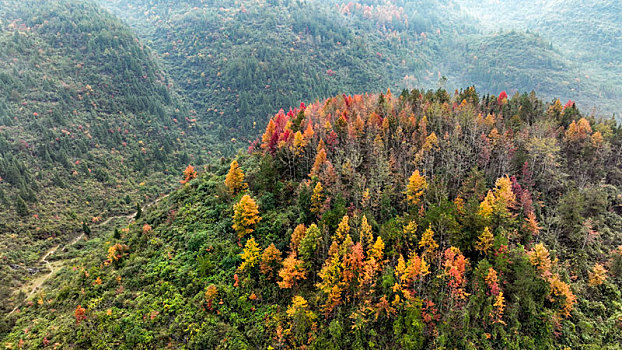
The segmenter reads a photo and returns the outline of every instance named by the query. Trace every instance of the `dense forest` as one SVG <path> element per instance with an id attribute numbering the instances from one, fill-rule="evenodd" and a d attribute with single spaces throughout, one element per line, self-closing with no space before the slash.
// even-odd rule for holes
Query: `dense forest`
<path id="1" fill-rule="evenodd" d="M 472 87 L 450 94 L 443 90 L 338 96 L 278 113 L 268 122 L 262 137 L 232 160 L 223 160 L 199 174 L 190 169 L 179 175 L 181 187 L 129 225 L 90 240 L 86 249 L 66 253 L 76 257 L 72 267 L 63 268 L 47 289 L 8 318 L 10 333 L 4 338 L 7 345 L 33 347 L 45 344 L 76 348 L 405 348 L 556 348 L 618 348 L 621 341 L 622 215 L 621 129 L 614 121 L 582 115 L 573 103 L 544 103 L 532 94 L 479 95 Z"/>

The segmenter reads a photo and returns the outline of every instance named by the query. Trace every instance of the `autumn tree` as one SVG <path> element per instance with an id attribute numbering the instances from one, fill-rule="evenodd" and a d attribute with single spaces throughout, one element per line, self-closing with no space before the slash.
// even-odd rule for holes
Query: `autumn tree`
<path id="1" fill-rule="evenodd" d="M 208 309 L 211 310 L 213 309 L 213 303 L 216 298 L 218 294 L 218 289 L 214 284 L 210 284 L 206 289 L 205 294 L 204 294 Z"/>
<path id="2" fill-rule="evenodd" d="M 589 285 L 593 287 L 596 287 L 603 284 L 607 277 L 607 271 L 603 265 L 597 263 L 593 266 L 592 271 L 589 272 L 588 277 Z"/>
<path id="3" fill-rule="evenodd" d="M 293 336 L 292 343 L 300 347 L 304 347 L 307 343 L 310 337 L 310 333 L 313 329 L 313 325 L 317 317 L 311 310 L 306 299 L 301 296 L 297 295 L 292 298 L 292 304 L 287 307 L 286 314 L 289 320 L 288 324 L 290 325 L 288 332 Z"/>
<path id="4" fill-rule="evenodd" d="M 273 274 L 278 268 L 281 264 L 282 260 L 281 253 L 276 247 L 273 242 L 264 251 L 261 256 L 260 269 L 261 273 L 263 274 L 268 278 L 272 278 Z"/>
<path id="5" fill-rule="evenodd" d="M 248 187 L 246 183 L 244 183 L 244 174 L 238 164 L 237 160 L 233 160 L 230 165 L 230 169 L 226 176 L 225 180 L 225 184 L 232 195 L 245 191 Z"/>
<path id="6" fill-rule="evenodd" d="M 300 243 L 304 237 L 307 231 L 307 230 L 304 224 L 299 224 L 294 230 L 292 233 L 290 243 L 290 249 L 293 251 L 298 250 L 298 247 Z"/>
<path id="7" fill-rule="evenodd" d="M 304 267 L 304 261 L 297 259 L 297 255 L 294 250 L 284 261 L 283 259 L 282 267 L 279 271 L 279 276 L 281 279 L 281 281 L 277 282 L 278 286 L 282 289 L 288 289 L 293 287 L 297 281 L 305 279 L 307 273 Z"/>
<path id="8" fill-rule="evenodd" d="M 245 246 L 242 253 L 240 255 L 242 262 L 238 269 L 241 271 L 249 272 L 251 269 L 259 263 L 261 254 L 260 253 L 261 251 L 253 236 L 249 238 L 246 242 Z"/>
<path id="9" fill-rule="evenodd" d="M 85 316 L 86 310 L 80 305 L 78 305 L 75 310 L 74 312 L 74 316 L 76 321 L 76 324 L 79 325 L 81 321 L 86 320 L 86 314 Z"/>
<path id="10" fill-rule="evenodd" d="M 189 182 L 191 180 L 197 177 L 197 173 L 192 165 L 188 165 L 186 169 L 183 172 L 184 179 L 180 181 L 181 184 L 185 184 Z"/>
<path id="11" fill-rule="evenodd" d="M 434 239 L 434 233 L 432 229 L 431 224 L 423 234 L 419 243 L 419 247 L 423 249 L 424 252 L 423 255 L 429 257 L 433 257 L 436 250 L 439 246 Z"/>
<path id="12" fill-rule="evenodd" d="M 254 200 L 248 195 L 244 195 L 237 204 L 234 205 L 233 223 L 232 227 L 237 233 L 239 239 L 254 232 L 255 225 L 260 222 L 261 218 L 259 214 L 258 208 Z"/>
<path id="13" fill-rule="evenodd" d="M 323 188 L 321 182 L 317 182 L 316 186 L 314 187 L 313 192 L 311 198 L 311 207 L 310 209 L 312 214 L 319 215 L 322 211 L 324 200 Z"/>
<path id="14" fill-rule="evenodd" d="M 454 247 L 451 247 L 446 249 L 443 255 L 444 259 L 443 261 L 444 273 L 448 280 L 448 286 L 450 289 L 450 293 L 453 299 L 457 301 L 464 301 L 468 295 L 465 290 L 467 280 L 466 279 L 466 269 L 468 265 L 468 261 L 462 254 L 458 248 Z"/>
<path id="15" fill-rule="evenodd" d="M 407 197 L 407 201 L 410 206 L 415 207 L 419 204 L 421 198 L 428 186 L 426 181 L 425 176 L 420 175 L 419 170 L 415 170 L 409 179 L 405 193 Z"/>
<path id="16" fill-rule="evenodd" d="M 487 254 L 487 253 L 493 245 L 494 237 L 489 228 L 490 227 L 485 227 L 483 232 L 479 235 L 478 240 L 476 243 L 475 248 L 478 251 L 483 254 Z"/>

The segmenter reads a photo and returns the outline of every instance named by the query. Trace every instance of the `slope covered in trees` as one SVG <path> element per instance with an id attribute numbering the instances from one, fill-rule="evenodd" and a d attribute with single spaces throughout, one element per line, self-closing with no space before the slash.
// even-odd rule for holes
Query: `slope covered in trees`
<path id="1" fill-rule="evenodd" d="M 255 126 L 276 109 L 295 105 L 300 100 L 322 99 L 340 93 L 379 92 L 378 88 L 437 88 L 439 84 L 449 89 L 475 84 L 481 92 L 534 91 L 548 99 L 559 96 L 577 101 L 586 111 L 597 105 L 597 112 L 608 116 L 620 110 L 616 101 L 622 96 L 620 86 L 601 73 L 592 74 L 596 64 L 583 65 L 584 57 L 575 55 L 576 50 L 559 51 L 559 39 L 524 32 L 524 28 L 515 28 L 518 32 L 504 32 L 512 27 L 495 29 L 503 31 L 497 35 L 482 31 L 485 26 L 475 14 L 471 15 L 462 7 L 477 8 L 472 3 L 452 1 L 404 1 L 398 0 L 332 1 L 266 1 L 203 1 L 187 0 L 181 1 L 113 0 L 99 3 L 131 24 L 161 57 L 197 114 L 209 122 L 223 140 L 229 141 L 233 130 L 242 129 L 242 134 L 236 132 L 236 139 L 252 138 L 260 131 Z"/>
<path id="2" fill-rule="evenodd" d="M 192 168 L 183 173 L 183 186 L 129 226 L 92 240 L 71 269 L 65 267 L 46 289 L 5 320 L 7 332 L 1 342 L 13 347 L 46 344 L 78 348 L 303 348 L 585 348 L 616 349 L 620 341 L 622 258 L 622 212 L 621 129 L 615 122 L 582 115 L 574 104 L 544 103 L 532 94 L 480 96 L 471 88 L 451 94 L 444 91 L 405 91 L 400 94 L 341 95 L 277 114 L 266 124 L 264 135 L 231 162 L 222 160 L 194 178 Z"/>
<path id="3" fill-rule="evenodd" d="M 9 292 L 43 268 L 37 261 L 47 249 L 77 234 L 109 216 L 132 211 L 136 204 L 165 191 L 176 178 L 169 174 L 170 169 L 177 169 L 190 162 L 186 142 L 197 134 L 192 114 L 181 105 L 170 86 L 168 78 L 152 59 L 150 53 L 124 24 L 95 5 L 77 1 L 24 1 L 2 0 L 0 4 L 0 257 L 0 299 L 7 300 Z"/>

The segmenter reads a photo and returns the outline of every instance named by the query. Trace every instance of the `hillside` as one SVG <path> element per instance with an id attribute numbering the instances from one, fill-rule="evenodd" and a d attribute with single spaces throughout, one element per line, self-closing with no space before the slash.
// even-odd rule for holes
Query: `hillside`
<path id="1" fill-rule="evenodd" d="M 213 165 L 146 212 L 139 220 L 92 238 L 78 250 L 71 249 L 64 255 L 75 259 L 51 280 L 48 287 L 5 319 L 5 347 L 119 348 L 124 349 L 169 348 L 361 348 L 423 349 L 428 348 L 585 348 L 616 349 L 620 342 L 622 262 L 622 170 L 620 127 L 613 122 L 583 115 L 573 104 L 544 103 L 533 94 L 480 96 L 471 88 L 457 92 L 411 90 L 399 94 L 342 95 L 277 113 L 269 122 L 262 137 L 249 148 L 249 152 Z"/>
<path id="2" fill-rule="evenodd" d="M 152 59 L 151 54 L 124 24 L 93 4 L 69 0 L 45 2 L 3 0 L 0 4 L 0 257 L 0 298 L 7 301 L 9 293 L 33 275 L 45 271 L 45 266 L 36 263 L 47 249 L 63 241 L 71 239 L 106 217 L 132 211 L 136 205 L 167 191 L 177 179 L 170 172 L 177 174 L 209 140 L 207 136 L 195 144 L 187 144 L 198 132 L 189 112 L 179 101 L 166 75 Z"/>

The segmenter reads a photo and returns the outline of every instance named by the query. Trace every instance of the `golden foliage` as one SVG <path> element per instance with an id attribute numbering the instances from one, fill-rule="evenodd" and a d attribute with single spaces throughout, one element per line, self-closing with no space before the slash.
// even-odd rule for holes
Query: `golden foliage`
<path id="1" fill-rule="evenodd" d="M 585 118 L 581 118 L 578 122 L 573 121 L 568 127 L 565 133 L 566 140 L 572 142 L 576 142 L 584 140 L 592 133 L 592 129 L 589 122 Z"/>
<path id="2" fill-rule="evenodd" d="M 371 247 L 373 243 L 373 238 L 372 229 L 371 225 L 369 225 L 366 215 L 363 215 L 361 222 L 360 235 L 359 233 L 361 243 L 363 247 L 367 249 Z"/>
<path id="3" fill-rule="evenodd" d="M 276 266 L 280 265 L 282 261 L 281 252 L 276 247 L 273 242 L 272 244 L 266 248 L 262 254 L 260 265 L 260 269 L 261 273 L 265 275 L 271 279 L 273 270 Z"/>
<path id="4" fill-rule="evenodd" d="M 484 200 L 480 203 L 480 207 L 478 213 L 481 216 L 485 218 L 490 218 L 492 215 L 495 202 L 495 198 L 493 192 L 489 190 Z"/>
<path id="5" fill-rule="evenodd" d="M 549 281 L 551 293 L 549 296 L 549 301 L 554 302 L 559 301 L 561 306 L 559 313 L 561 316 L 566 318 L 569 317 L 574 305 L 577 301 L 576 297 L 572 292 L 569 285 L 561 280 L 559 275 L 555 274 Z"/>
<path id="6" fill-rule="evenodd" d="M 254 238 L 255 237 L 251 237 L 246 243 L 242 253 L 240 255 L 243 261 L 241 265 L 237 268 L 241 271 L 247 271 L 253 268 L 259 262 L 260 258 L 260 249 Z"/>
<path id="7" fill-rule="evenodd" d="M 345 215 L 340 222 L 336 231 L 336 237 L 337 241 L 342 241 L 345 237 L 350 232 L 349 219 L 348 215 Z"/>
<path id="8" fill-rule="evenodd" d="M 603 284 L 607 277 L 607 270 L 600 264 L 596 263 L 593 268 L 591 272 L 588 273 L 589 282 L 588 282 L 590 286 L 595 287 Z"/>
<path id="9" fill-rule="evenodd" d="M 496 179 L 494 195 L 495 201 L 495 205 L 501 210 L 506 210 L 514 207 L 516 202 L 516 198 L 512 190 L 512 185 L 511 181 L 507 175 Z"/>
<path id="10" fill-rule="evenodd" d="M 433 256 L 435 251 L 439 246 L 433 237 L 434 233 L 430 225 L 423 234 L 420 241 L 419 242 L 419 247 L 424 249 L 424 256 Z"/>
<path id="11" fill-rule="evenodd" d="M 549 277 L 551 274 L 551 262 L 549 252 L 543 244 L 539 243 L 540 244 L 536 244 L 532 250 L 527 252 L 529 260 L 532 266 L 536 267 L 536 268 L 540 273 L 542 277 Z"/>
<path id="12" fill-rule="evenodd" d="M 258 208 L 254 200 L 248 195 L 244 195 L 237 204 L 234 205 L 233 223 L 232 228 L 237 232 L 239 239 L 254 232 L 254 228 L 257 223 L 262 219 L 260 218 Z"/>
<path id="13" fill-rule="evenodd" d="M 304 224 L 299 224 L 294 230 L 291 235 L 290 248 L 292 250 L 298 250 L 299 245 L 306 233 L 306 228 Z"/>
<path id="14" fill-rule="evenodd" d="M 321 168 L 323 165 L 327 160 L 327 154 L 324 148 L 322 147 L 323 148 L 319 149 L 316 155 L 311 171 L 309 175 L 310 177 L 319 175 Z"/>
<path id="15" fill-rule="evenodd" d="M 323 200 L 323 188 L 321 182 L 317 182 L 316 186 L 314 188 L 313 193 L 311 199 L 311 206 L 310 210 L 313 214 L 317 215 L 321 213 L 322 212 Z"/>
<path id="16" fill-rule="evenodd" d="M 409 179 L 409 181 L 405 193 L 407 197 L 407 201 L 412 207 L 417 206 L 419 203 L 421 197 L 424 193 L 428 186 L 426 181 L 425 176 L 420 175 L 419 170 L 415 170 Z"/>
<path id="17" fill-rule="evenodd" d="M 230 165 L 229 171 L 227 174 L 224 182 L 230 193 L 233 195 L 246 190 L 248 186 L 244 181 L 245 176 L 238 163 L 237 160 L 233 160 Z"/>
<path id="18" fill-rule="evenodd" d="M 483 232 L 481 233 L 475 246 L 475 249 L 483 254 L 485 254 L 489 251 L 492 246 L 494 241 L 494 237 L 489 228 L 490 227 L 485 227 Z"/>

